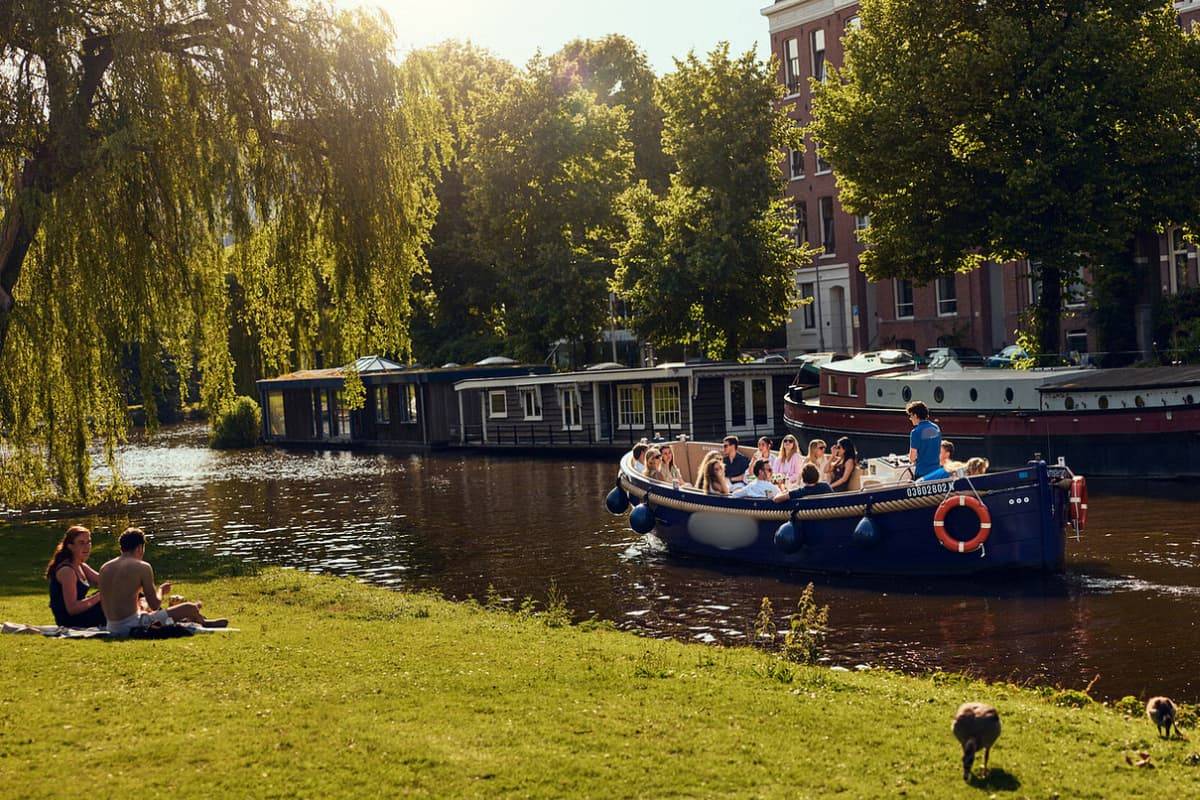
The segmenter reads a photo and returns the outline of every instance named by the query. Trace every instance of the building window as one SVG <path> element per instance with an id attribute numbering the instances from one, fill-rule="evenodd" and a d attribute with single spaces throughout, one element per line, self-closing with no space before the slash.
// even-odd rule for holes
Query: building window
<path id="1" fill-rule="evenodd" d="M 857 14 L 847 19 L 844 28 L 845 33 L 848 33 L 861 27 L 861 19 Z"/>
<path id="2" fill-rule="evenodd" d="M 401 384 L 398 386 L 400 405 L 400 412 L 399 421 L 403 423 L 415 423 L 418 419 L 417 396 L 415 384 Z"/>
<path id="3" fill-rule="evenodd" d="M 816 175 L 822 175 L 832 173 L 832 166 L 821 156 L 821 149 L 819 143 L 814 140 L 813 147 L 816 165 Z"/>
<path id="4" fill-rule="evenodd" d="M 560 390 L 560 404 L 562 411 L 562 424 L 564 430 L 582 430 L 582 405 L 577 387 L 570 387 Z"/>
<path id="5" fill-rule="evenodd" d="M 314 393 L 316 416 L 314 420 L 314 433 L 316 438 L 321 439 L 328 439 L 330 436 L 330 414 L 328 392 L 323 389 L 316 389 Z"/>
<path id="6" fill-rule="evenodd" d="M 769 380 L 760 378 L 726 378 L 727 428 L 728 430 L 770 428 L 773 424 Z"/>
<path id="7" fill-rule="evenodd" d="M 865 230 L 870 226 L 870 215 L 855 215 L 855 230 L 858 232 Z"/>
<path id="8" fill-rule="evenodd" d="M 653 413 L 653 423 L 656 428 L 660 426 L 680 428 L 682 423 L 681 414 L 680 386 L 676 383 L 670 384 L 657 384 L 652 387 Z"/>
<path id="9" fill-rule="evenodd" d="M 618 416 L 618 428 L 625 429 L 645 429 L 644 391 L 643 387 L 639 385 L 617 386 Z"/>
<path id="10" fill-rule="evenodd" d="M 957 314 L 956 279 L 956 275 L 938 277 L 936 284 L 937 306 L 938 316 L 952 316 Z"/>
<path id="11" fill-rule="evenodd" d="M 531 421 L 538 421 L 542 420 L 541 392 L 538 386 L 524 387 L 518 389 L 518 393 L 521 406 L 524 412 L 524 419 Z"/>
<path id="12" fill-rule="evenodd" d="M 1083 355 L 1088 353 L 1088 341 L 1086 329 L 1071 330 L 1067 333 L 1065 339 L 1068 353 Z"/>
<path id="13" fill-rule="evenodd" d="M 855 376 L 848 378 L 848 395 L 851 397 L 858 397 L 858 380 Z"/>
<path id="14" fill-rule="evenodd" d="M 789 95 L 800 94 L 800 56 L 798 39 L 793 39 L 786 40 L 785 47 L 785 56 L 784 60 L 786 71 L 786 77 L 787 91 Z"/>
<path id="15" fill-rule="evenodd" d="M 806 330 L 812 330 L 816 328 L 814 285 L 813 283 L 802 283 L 800 287 L 801 291 L 801 299 L 811 301 L 806 303 L 802 306 L 803 320 L 803 328 Z"/>
<path id="16" fill-rule="evenodd" d="M 790 177 L 794 180 L 804 177 L 804 152 L 800 149 L 794 149 L 790 151 Z"/>
<path id="17" fill-rule="evenodd" d="M 826 76 L 825 65 L 825 33 L 823 29 L 816 29 L 810 34 L 812 50 L 812 74 L 815 80 L 820 82 L 824 82 Z"/>
<path id="18" fill-rule="evenodd" d="M 1088 297 L 1087 290 L 1087 283 L 1083 265 L 1079 265 L 1076 269 L 1074 280 L 1066 287 L 1063 299 L 1064 304 L 1066 308 L 1077 309 L 1086 306 Z"/>
<path id="19" fill-rule="evenodd" d="M 388 402 L 388 386 L 376 386 L 372 388 L 373 399 L 375 407 L 375 420 L 377 424 L 390 424 L 390 410 Z"/>
<path id="20" fill-rule="evenodd" d="M 500 390 L 498 391 L 492 391 L 488 393 L 488 412 L 489 418 L 507 418 L 506 395 L 506 391 Z"/>
<path id="21" fill-rule="evenodd" d="M 808 245 L 809 237 L 806 200 L 797 200 L 795 207 L 796 221 L 795 232 L 797 245 L 804 246 Z"/>
<path id="22" fill-rule="evenodd" d="M 282 392 L 268 392 L 268 428 L 270 436 L 275 437 L 281 437 L 285 435 L 285 429 L 284 400 Z"/>
<path id="23" fill-rule="evenodd" d="M 833 210 L 833 198 L 828 196 L 819 199 L 819 209 L 822 243 L 826 255 L 835 255 L 835 234 Z"/>
<path id="24" fill-rule="evenodd" d="M 1188 254 L 1189 246 L 1183 236 L 1183 231 L 1180 227 L 1169 231 L 1168 237 L 1169 247 L 1169 256 L 1171 272 L 1171 293 L 1177 293 L 1189 287 Z"/>
<path id="25" fill-rule="evenodd" d="M 914 315 L 913 283 L 910 280 L 900 279 L 894 279 L 895 305 L 895 313 L 897 319 L 911 319 Z M 914 352 L 916 348 L 911 348 Z"/>
<path id="26" fill-rule="evenodd" d="M 344 390 L 338 390 L 336 394 L 336 430 L 334 436 L 342 438 L 349 438 L 350 434 L 350 410 L 348 407 Z"/>

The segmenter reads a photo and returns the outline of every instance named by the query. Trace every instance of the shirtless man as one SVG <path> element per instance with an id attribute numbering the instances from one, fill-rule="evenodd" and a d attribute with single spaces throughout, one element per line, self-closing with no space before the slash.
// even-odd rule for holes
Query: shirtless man
<path id="1" fill-rule="evenodd" d="M 149 627 L 154 624 L 172 624 L 176 622 L 190 622 L 212 627 L 222 627 L 227 624 L 227 620 L 205 620 L 196 603 L 181 603 L 166 609 L 171 586 L 169 582 L 155 588 L 153 569 L 144 559 L 146 536 L 139 528 L 128 528 L 119 539 L 121 554 L 103 565 L 99 572 L 99 583 L 102 595 L 102 606 L 110 634 L 114 636 L 127 636 L 133 629 Z M 147 614 L 140 611 L 139 594 L 144 595 L 146 604 L 153 613 Z"/>

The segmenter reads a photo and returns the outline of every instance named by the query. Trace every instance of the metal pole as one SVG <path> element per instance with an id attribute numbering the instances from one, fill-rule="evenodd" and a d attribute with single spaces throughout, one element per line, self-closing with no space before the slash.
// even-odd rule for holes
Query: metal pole
<path id="1" fill-rule="evenodd" d="M 819 268 L 819 257 L 813 261 L 815 276 L 815 296 L 814 300 L 816 307 L 816 316 L 818 335 L 818 352 L 825 352 L 825 346 L 823 334 L 823 319 L 821 297 L 821 286 Z"/>

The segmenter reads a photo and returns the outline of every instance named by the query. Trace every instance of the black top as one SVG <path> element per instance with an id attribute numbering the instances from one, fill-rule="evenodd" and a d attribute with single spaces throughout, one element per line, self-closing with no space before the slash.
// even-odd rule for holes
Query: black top
<path id="1" fill-rule="evenodd" d="M 63 586 L 54 575 L 49 580 L 49 592 L 50 598 L 49 605 L 53 613 L 57 625 L 67 626 L 73 618 L 68 611 L 63 592 Z M 89 589 L 88 584 L 79 581 L 77 576 L 76 581 L 76 600 L 81 600 L 86 597 Z"/>
<path id="2" fill-rule="evenodd" d="M 726 470 L 726 476 L 731 482 L 735 481 L 742 482 L 745 474 L 750 466 L 749 459 L 743 454 L 738 452 L 732 460 L 727 457 L 723 458 Z"/>
<path id="3" fill-rule="evenodd" d="M 789 499 L 799 499 L 803 497 L 819 495 L 831 493 L 834 491 L 828 482 L 819 482 L 815 484 L 808 485 L 792 490 L 789 494 Z"/>

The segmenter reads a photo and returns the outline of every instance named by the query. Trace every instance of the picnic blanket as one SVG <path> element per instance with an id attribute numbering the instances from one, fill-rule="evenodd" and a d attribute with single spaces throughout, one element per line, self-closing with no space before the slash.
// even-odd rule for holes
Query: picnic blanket
<path id="1" fill-rule="evenodd" d="M 39 635 L 50 638 L 78 639 L 101 638 L 107 638 L 110 634 L 106 628 L 72 628 L 53 625 L 30 625 L 5 621 L 0 626 L 0 634 L 14 634 Z M 208 628 L 192 623 L 177 623 L 171 628 L 180 628 L 188 630 L 192 633 L 203 633 L 236 632 L 237 628 Z"/>

